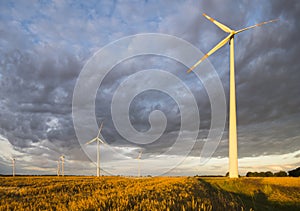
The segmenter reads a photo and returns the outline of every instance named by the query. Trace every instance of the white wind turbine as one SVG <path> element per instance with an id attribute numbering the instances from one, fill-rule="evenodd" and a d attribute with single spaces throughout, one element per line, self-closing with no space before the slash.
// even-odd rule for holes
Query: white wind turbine
<path id="1" fill-rule="evenodd" d="M 12 175 L 14 178 L 15 174 L 15 158 L 11 157 L 12 165 Z"/>
<path id="2" fill-rule="evenodd" d="M 62 169 L 61 167 L 62 171 L 61 169 L 62 176 L 64 176 L 64 166 L 65 156 L 63 155 L 61 155 L 60 158 L 62 164 L 61 165 Z"/>
<path id="3" fill-rule="evenodd" d="M 236 97 L 235 84 L 234 61 L 234 36 L 239 33 L 249 29 L 269 23 L 273 22 L 278 20 L 273 20 L 265 22 L 260 23 L 246 28 L 242 29 L 236 31 L 231 29 L 223 24 L 204 14 L 202 15 L 205 17 L 216 25 L 221 29 L 230 34 L 226 38 L 221 41 L 197 62 L 187 71 L 189 73 L 205 59 L 227 43 L 229 42 L 230 46 L 230 91 L 229 126 L 229 178 L 238 178 L 238 166 L 237 146 L 236 111 Z"/>
<path id="4" fill-rule="evenodd" d="M 142 154 L 143 151 L 140 151 L 136 159 L 138 160 L 138 177 L 140 177 L 140 161 Z"/>
<path id="5" fill-rule="evenodd" d="M 104 144 L 104 143 L 99 137 L 103 126 L 103 122 L 102 122 L 99 128 L 99 130 L 97 136 L 93 139 L 87 142 L 86 145 L 90 144 L 96 141 L 97 141 L 97 177 L 101 176 L 100 175 L 100 143 Z"/>
<path id="6" fill-rule="evenodd" d="M 60 176 L 60 160 L 58 160 L 57 163 L 57 176 Z"/>

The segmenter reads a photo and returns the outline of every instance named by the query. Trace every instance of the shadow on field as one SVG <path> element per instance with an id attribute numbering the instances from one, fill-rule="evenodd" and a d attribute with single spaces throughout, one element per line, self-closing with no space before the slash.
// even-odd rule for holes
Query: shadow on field
<path id="1" fill-rule="evenodd" d="M 268 196 L 258 187 L 258 190 L 254 192 L 253 196 L 246 195 L 241 193 L 238 193 L 227 191 L 216 185 L 212 185 L 208 182 L 201 178 L 197 178 L 200 183 L 208 192 L 206 193 L 212 201 L 213 206 L 213 210 L 247 210 L 264 211 L 268 210 L 272 211 L 274 210 L 285 211 L 289 210 L 290 211 L 300 211 L 300 205 L 282 204 L 274 202 L 268 200 Z"/>

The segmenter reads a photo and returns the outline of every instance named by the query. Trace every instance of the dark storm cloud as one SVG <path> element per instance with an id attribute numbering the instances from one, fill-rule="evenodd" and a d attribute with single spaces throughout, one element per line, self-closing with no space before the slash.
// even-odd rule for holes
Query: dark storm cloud
<path id="1" fill-rule="evenodd" d="M 20 130 L 20 134 L 30 134 L 34 137 L 39 128 L 44 131 L 39 131 L 45 133 L 47 129 L 45 125 L 49 118 L 55 117 L 59 119 L 63 122 L 69 119 L 67 124 L 71 124 L 70 114 L 71 110 L 72 88 L 70 85 L 74 84 L 77 75 L 80 69 L 80 63 L 63 52 L 55 53 L 54 49 L 42 49 L 45 51 L 38 51 L 25 56 L 19 51 L 13 52 L 9 54 L 2 60 L 4 64 L 1 76 L 1 96 L 8 96 L 3 99 L 2 104 L 5 109 L 1 111 L 3 116 L 6 121 L 6 125 L 2 120 L 2 128 L 9 128 L 15 131 Z M 42 56 L 38 61 L 36 58 L 37 56 Z M 12 116 L 8 116 L 10 110 Z M 25 61 L 23 57 L 27 58 Z M 7 132 L 13 132 L 8 130 Z"/>
<path id="2" fill-rule="evenodd" d="M 298 132 L 300 128 L 300 70 L 299 54 L 300 44 L 300 3 L 296 1 L 269 1 L 206 0 L 197 2 L 192 1 L 146 2 L 139 1 L 134 4 L 125 1 L 108 3 L 109 2 L 79 4 L 75 2 L 70 4 L 64 1 L 59 2 L 37 3 L 29 5 L 25 2 L 0 2 L 0 19 L 0 134 L 7 138 L 19 152 L 37 155 L 44 155 L 50 160 L 55 161 L 58 155 L 64 152 L 73 160 L 86 160 L 84 154 L 80 152 L 72 121 L 72 102 L 73 90 L 80 71 L 87 59 L 101 47 L 108 43 L 124 36 L 146 32 L 157 32 L 175 35 L 192 43 L 205 53 L 227 35 L 200 14 L 204 12 L 234 29 L 238 29 L 274 18 L 279 18 L 278 22 L 237 35 L 235 48 L 240 157 L 248 157 L 269 154 L 283 154 L 300 149 Z M 125 141 L 116 131 L 111 120 L 110 107 L 112 96 L 119 84 L 131 74 L 140 69 L 158 68 L 166 69 L 181 78 L 192 91 L 200 108 L 201 124 L 199 141 L 190 155 L 199 155 L 203 142 L 208 132 L 210 121 L 210 107 L 209 100 L 202 84 L 191 74 L 185 74 L 186 67 L 171 60 L 158 58 L 154 56 L 146 56 L 125 61 L 117 66 L 105 79 L 98 92 L 96 103 L 96 112 L 98 123 L 105 119 L 104 138 L 114 146 L 125 146 L 137 147 Z M 152 110 L 162 110 L 167 117 L 168 123 L 165 133 L 160 139 L 148 147 L 145 153 L 153 154 L 160 153 L 172 145 L 180 127 L 180 112 L 174 100 L 164 94 L 148 91 L 137 96 L 130 107 L 130 118 L 134 127 L 140 131 L 146 131 L 149 127 L 148 117 Z M 209 58 L 221 78 L 227 97 L 229 85 L 229 46 L 225 46 Z M 227 130 L 214 156 L 227 156 Z M 53 143 L 56 153 L 42 147 Z"/>

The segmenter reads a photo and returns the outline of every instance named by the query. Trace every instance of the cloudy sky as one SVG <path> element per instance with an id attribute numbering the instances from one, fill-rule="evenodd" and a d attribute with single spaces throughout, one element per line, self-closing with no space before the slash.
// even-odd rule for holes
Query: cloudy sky
<path id="1" fill-rule="evenodd" d="M 290 170 L 300 165 L 300 27 L 300 2 L 295 0 L 285 1 L 276 0 L 250 1 L 241 0 L 161 1 L 64 1 L 39 0 L 41 1 L 0 1 L 0 174 L 11 174 L 11 156 L 15 157 L 17 174 L 55 174 L 58 157 L 64 153 L 66 160 L 65 174 L 80 174 L 91 175 L 95 174 L 96 149 L 94 144 L 87 146 L 83 144 L 97 135 L 97 128 L 84 122 L 90 117 L 81 116 L 80 129 L 74 127 L 74 92 L 87 64 L 100 49 L 125 37 L 145 33 L 157 33 L 175 36 L 190 43 L 204 53 L 208 52 L 211 48 L 227 35 L 202 16 L 204 12 L 235 30 L 264 21 L 280 18 L 278 22 L 241 33 L 235 37 L 235 53 L 238 129 L 239 171 L 242 175 L 249 171 L 269 171 Z M 94 102 L 93 112 L 98 126 L 103 121 L 102 139 L 107 143 L 101 146 L 101 163 L 104 174 L 117 174 L 136 175 L 139 164 L 143 175 L 164 173 L 169 175 L 226 174 L 228 167 L 228 121 L 215 151 L 210 160 L 203 165 L 199 158 L 207 139 L 212 121 L 211 99 L 206 89 L 205 80 L 218 80 L 209 74 L 201 74 L 201 81 L 194 73 L 186 74 L 187 65 L 165 56 L 151 54 L 125 58 L 113 66 L 98 86 Z M 209 61 L 222 83 L 222 92 L 217 92 L 225 95 L 227 106 L 229 87 L 229 45 L 225 46 L 210 57 Z M 140 44 L 133 38 L 126 48 L 122 45 L 121 52 L 127 54 L 141 48 L 164 49 L 163 55 L 169 52 L 194 59 L 199 56 L 178 51 L 177 42 L 172 46 L 165 43 L 153 42 Z M 134 140 L 123 137 L 129 134 L 127 126 L 118 129 L 113 119 L 114 114 L 111 110 L 114 96 L 118 96 L 115 106 L 118 116 L 128 117 L 133 129 L 141 134 L 140 139 Z M 100 69 L 93 69 L 96 78 L 102 72 L 101 67 L 121 54 L 119 48 L 111 48 L 104 59 L 97 61 Z M 143 70 L 158 69 L 174 75 L 182 84 L 177 84 L 161 76 L 155 80 Z M 141 92 L 145 84 L 154 87 L 161 85 L 168 90 L 173 90 L 173 97 L 162 91 L 152 89 Z M 128 113 L 122 113 L 125 102 L 134 92 L 138 92 L 130 103 Z M 126 86 L 126 80 L 129 85 L 121 95 L 114 95 L 118 88 Z M 192 106 L 195 101 L 198 108 L 196 112 L 192 109 L 188 112 L 183 111 Z M 84 82 L 87 87 L 93 83 L 93 75 Z M 146 141 L 146 134 L 151 134 L 156 140 Z M 80 96 L 84 97 L 90 93 L 81 89 Z M 186 131 L 182 126 L 185 120 L 189 120 Z M 177 143 L 176 138 L 185 133 L 184 138 Z M 136 158 L 141 150 L 143 153 L 140 162 Z M 186 153 L 181 151 L 187 146 L 192 148 Z M 201 120 L 198 125 L 194 118 L 199 115 Z M 81 108 L 90 107 L 82 102 Z M 193 96 L 187 94 L 187 88 Z"/>

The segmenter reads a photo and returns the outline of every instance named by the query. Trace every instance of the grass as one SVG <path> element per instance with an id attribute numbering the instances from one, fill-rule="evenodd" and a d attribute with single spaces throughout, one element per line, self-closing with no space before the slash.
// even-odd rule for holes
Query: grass
<path id="1" fill-rule="evenodd" d="M 277 177 L 255 178 L 247 178 L 243 178 L 235 179 L 234 180 L 227 178 L 218 179 L 214 178 L 208 178 L 200 179 L 210 188 L 216 191 L 222 191 L 226 193 L 229 193 L 240 199 L 240 201 L 244 203 L 245 207 L 250 207 L 256 210 L 300 210 L 300 178 L 295 178 L 285 177 L 281 178 Z"/>
<path id="2" fill-rule="evenodd" d="M 56 177 L 0 177 L 0 210 L 300 210 L 300 178 L 242 178 L 238 179 L 197 177 L 164 177 L 142 178 L 141 179 L 120 177 Z"/>

